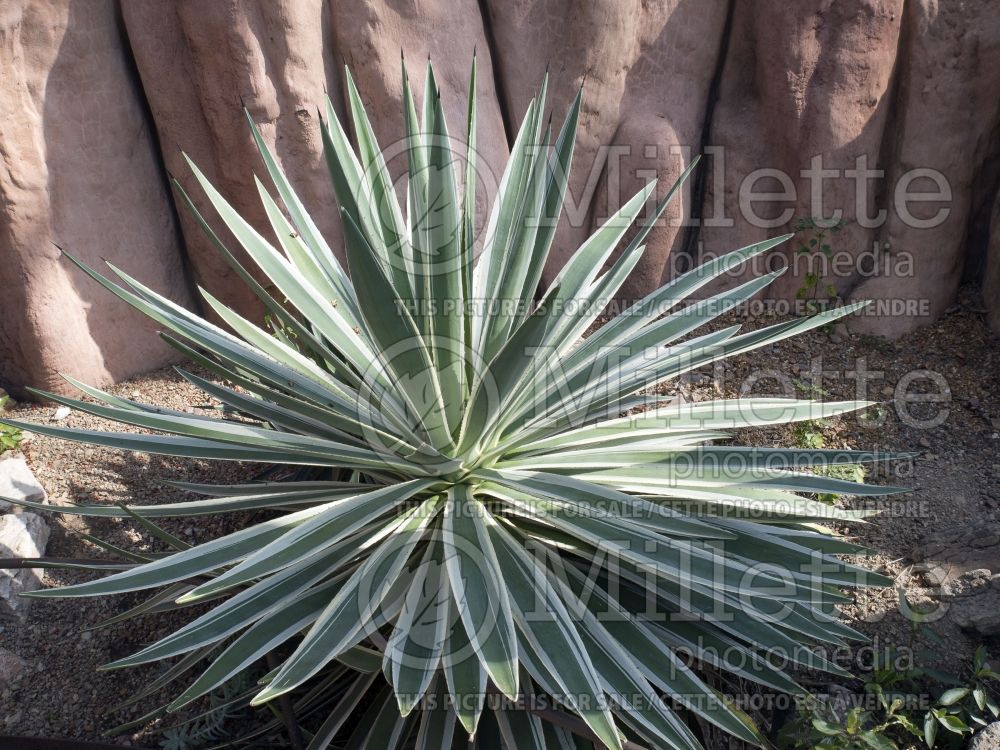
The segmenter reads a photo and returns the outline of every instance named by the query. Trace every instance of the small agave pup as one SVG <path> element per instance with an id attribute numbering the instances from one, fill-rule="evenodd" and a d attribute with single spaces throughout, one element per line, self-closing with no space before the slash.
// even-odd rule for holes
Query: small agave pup
<path id="1" fill-rule="evenodd" d="M 833 606 L 848 599 L 839 588 L 888 582 L 838 558 L 861 550 L 816 523 L 860 517 L 799 494 L 883 495 L 896 491 L 824 477 L 807 468 L 883 458 L 874 452 L 744 448 L 721 444 L 727 429 L 833 416 L 868 405 L 761 398 L 664 405 L 651 387 L 721 358 L 759 348 L 851 313 L 859 304 L 741 334 L 736 326 L 690 335 L 769 284 L 775 273 L 679 309 L 686 296 L 788 237 L 762 242 L 704 264 L 658 289 L 580 341 L 642 257 L 644 237 L 678 186 L 669 191 L 612 263 L 612 254 L 655 191 L 650 183 L 580 246 L 538 302 L 535 297 L 566 191 L 580 106 L 579 94 L 552 144 L 545 130 L 545 88 L 528 106 L 482 239 L 475 240 L 475 70 L 468 103 L 467 152 L 455 159 L 430 66 L 420 112 L 404 79 L 408 183 L 400 202 L 353 82 L 346 78 L 357 152 L 328 102 L 322 134 L 345 233 L 345 271 L 250 122 L 280 204 L 258 183 L 274 242 L 253 230 L 192 164 L 196 178 L 223 222 L 276 291 L 257 282 L 198 214 L 206 233 L 269 310 L 270 332 L 202 293 L 227 330 L 165 299 L 118 269 L 115 282 L 78 263 L 96 281 L 164 327 L 163 338 L 216 378 L 180 373 L 227 408 L 223 419 L 140 404 L 71 380 L 90 400 L 38 394 L 78 410 L 153 431 L 149 434 L 84 431 L 48 425 L 10 423 L 54 437 L 149 453 L 313 468 L 291 480 L 220 486 L 175 484 L 201 498 L 154 507 L 69 506 L 59 513 L 134 519 L 175 547 L 171 554 L 123 557 L 99 580 L 34 593 L 39 597 L 82 597 L 161 589 L 123 617 L 208 601 L 206 613 L 109 669 L 180 657 L 145 695 L 192 671 L 190 683 L 166 709 L 176 712 L 269 656 L 270 671 L 246 700 L 296 714 L 313 749 L 347 737 L 355 748 L 448 748 L 472 734 L 477 747 L 542 748 L 610 747 L 700 748 L 683 714 L 690 712 L 753 744 L 762 741 L 747 719 L 709 688 L 695 670 L 703 664 L 783 692 L 799 689 L 767 656 L 789 665 L 840 671 L 809 647 L 840 644 L 859 635 L 837 619 Z M 259 523 L 191 547 L 160 531 L 153 518 L 268 510 Z"/>

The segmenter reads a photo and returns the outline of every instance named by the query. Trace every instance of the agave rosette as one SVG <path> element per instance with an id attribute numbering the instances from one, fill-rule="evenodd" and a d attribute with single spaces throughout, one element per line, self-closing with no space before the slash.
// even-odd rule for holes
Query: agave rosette
<path id="1" fill-rule="evenodd" d="M 545 89 L 528 105 L 482 238 L 476 236 L 475 70 L 470 89 L 464 153 L 455 154 L 430 66 L 420 113 L 404 74 L 406 201 L 400 201 L 356 89 L 346 78 L 356 150 L 327 100 L 322 135 L 344 227 L 346 268 L 342 267 L 250 121 L 278 201 L 257 182 L 273 235 L 265 238 L 237 213 L 192 163 L 193 173 L 223 223 L 270 285 L 257 282 L 177 188 L 212 240 L 266 307 L 270 329 L 245 318 L 202 291 L 221 326 L 173 303 L 115 267 L 115 282 L 78 263 L 91 278 L 163 326 L 165 340 L 215 377 L 179 372 L 225 408 L 225 418 L 144 405 L 71 380 L 90 400 L 39 392 L 56 403 L 150 431 L 140 435 L 11 422 L 38 433 L 145 453 L 314 467 L 317 478 L 217 486 L 175 483 L 199 498 L 156 506 L 69 506 L 59 513 L 133 518 L 174 546 L 171 554 L 124 556 L 104 578 L 32 594 L 39 597 L 81 597 L 160 589 L 118 619 L 209 601 L 205 613 L 109 669 L 173 658 L 173 666 L 137 698 L 193 671 L 197 675 L 167 708 L 179 711 L 269 655 L 276 663 L 251 693 L 254 706 L 294 694 L 298 711 L 313 718 L 309 750 L 347 734 L 352 747 L 449 747 L 472 734 L 479 747 L 568 748 L 633 741 L 657 748 L 700 748 L 683 710 L 752 743 L 761 740 L 751 725 L 691 668 L 703 664 L 783 692 L 799 689 L 768 657 L 779 655 L 787 665 L 839 671 L 810 646 L 842 644 L 858 634 L 835 617 L 843 586 L 886 582 L 841 558 L 861 549 L 817 524 L 862 516 L 810 499 L 812 492 L 881 495 L 895 490 L 826 477 L 811 467 L 879 460 L 875 452 L 745 448 L 720 443 L 733 428 L 834 416 L 868 404 L 766 398 L 666 404 L 653 387 L 713 361 L 767 345 L 852 313 L 858 304 L 740 334 L 738 326 L 695 331 L 764 289 L 775 273 L 685 306 L 686 297 L 788 237 L 778 237 L 726 255 L 680 275 L 582 339 L 638 262 L 646 235 L 685 176 L 657 202 L 650 182 L 584 243 L 536 300 L 566 189 L 581 101 L 578 94 L 553 142 L 544 126 Z M 193 547 L 165 534 L 153 518 L 270 510 L 262 521 Z M 646 206 L 653 208 L 629 240 L 626 235 Z"/>

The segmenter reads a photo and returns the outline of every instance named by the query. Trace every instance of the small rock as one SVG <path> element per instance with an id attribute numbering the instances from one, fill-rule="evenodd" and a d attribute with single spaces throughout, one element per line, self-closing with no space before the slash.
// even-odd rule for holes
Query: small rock
<path id="1" fill-rule="evenodd" d="M 930 441 L 925 437 L 919 439 L 918 443 L 921 447 L 928 448 L 931 446 Z"/>
<path id="2" fill-rule="evenodd" d="M 895 394 L 895 389 L 891 386 L 886 385 L 881 390 L 882 395 L 891 396 Z"/>
<path id="3" fill-rule="evenodd" d="M 0 688 L 7 687 L 19 677 L 24 672 L 24 663 L 16 654 L 6 649 L 0 647 Z"/>
<path id="4" fill-rule="evenodd" d="M 966 573 L 980 575 L 978 571 L 1000 572 L 1000 523 L 983 518 L 955 525 L 938 527 L 926 535 L 911 553 L 914 562 L 927 562 L 938 569 L 937 578 L 942 581 L 959 578 Z"/>
<path id="5" fill-rule="evenodd" d="M 49 528 L 41 517 L 33 513 L 25 513 L 0 515 L 0 557 L 12 557 L 27 558 L 43 556 L 49 536 Z M 0 616 L 12 616 L 25 617 L 30 600 L 19 596 L 21 593 L 36 590 L 41 587 L 41 572 L 33 569 L 0 570 Z"/>
<path id="6" fill-rule="evenodd" d="M 53 415 L 52 419 L 56 421 L 60 421 L 66 418 L 70 415 L 71 411 L 70 407 L 64 406 L 59 406 L 55 411 Z"/>
<path id="7" fill-rule="evenodd" d="M 830 341 L 834 343 L 842 343 L 849 338 L 849 330 L 846 324 L 842 322 L 834 325 L 830 334 Z"/>
<path id="8" fill-rule="evenodd" d="M 945 581 L 941 588 L 941 598 L 944 600 L 975 595 L 991 585 L 991 570 L 983 568 L 979 568 L 963 573 L 955 578 Z"/>
<path id="9" fill-rule="evenodd" d="M 28 466 L 24 458 L 20 456 L 13 456 L 0 460 L 0 511 L 6 511 L 10 509 L 12 504 L 3 498 L 33 502 L 45 502 L 46 496 L 45 491 Z M 16 513 L 20 508 L 15 505 L 13 509 Z"/>
<path id="10" fill-rule="evenodd" d="M 970 540 L 970 545 L 978 549 L 983 549 L 989 547 L 1000 545 L 1000 530 L 989 530 L 991 531 L 986 531 L 981 535 Z"/>
<path id="11" fill-rule="evenodd" d="M 967 750 L 995 750 L 1000 747 L 1000 721 L 995 721 L 976 731 L 970 740 L 967 746 Z"/>
<path id="12" fill-rule="evenodd" d="M 960 577 L 951 588 L 954 597 L 942 596 L 942 600 L 950 600 L 948 615 L 958 627 L 981 638 L 993 637 L 1000 634 L 1000 575 L 990 575 L 988 570 L 983 569 L 969 572 Z"/>
<path id="13" fill-rule="evenodd" d="M 982 638 L 988 638 L 1000 635 L 1000 612 L 997 608 L 998 601 L 994 597 L 991 601 L 975 608 L 963 606 L 959 609 L 950 613 L 958 627 L 967 632 Z"/>

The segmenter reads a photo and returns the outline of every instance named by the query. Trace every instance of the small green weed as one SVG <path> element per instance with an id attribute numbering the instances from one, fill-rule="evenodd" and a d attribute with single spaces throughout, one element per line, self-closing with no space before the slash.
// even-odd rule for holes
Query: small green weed
<path id="1" fill-rule="evenodd" d="M 793 383 L 798 390 L 804 395 L 811 398 L 825 398 L 830 396 L 830 392 L 816 383 L 809 380 L 801 379 L 793 379 Z"/>
<path id="2" fill-rule="evenodd" d="M 867 475 L 867 470 L 865 466 L 861 464 L 839 464 L 841 465 L 818 466 L 813 469 L 814 473 L 836 479 L 841 479 L 859 483 L 864 482 Z M 822 502 L 833 503 L 839 498 L 839 494 L 833 493 L 819 493 L 818 497 Z"/>
<path id="3" fill-rule="evenodd" d="M 826 440 L 822 430 L 826 425 L 825 420 L 810 420 L 803 422 L 797 423 L 793 429 L 793 438 L 796 445 L 802 448 L 817 450 L 824 448 L 826 444 Z"/>
<path id="4" fill-rule="evenodd" d="M 988 662 L 985 647 L 980 646 L 975 655 L 972 676 L 965 680 L 930 669 L 914 669 L 901 672 L 891 667 L 876 667 L 857 705 L 841 705 L 837 702 L 811 696 L 800 702 L 795 717 L 781 728 L 776 739 L 779 750 L 898 750 L 905 747 L 940 748 L 958 748 L 977 730 L 1000 718 L 1000 708 L 995 693 L 1000 684 L 1000 674 L 993 670 Z M 927 705 L 927 694 L 938 696 Z M 919 693 L 921 682 L 924 686 L 923 699 Z"/>
<path id="5" fill-rule="evenodd" d="M 803 256 L 820 255 L 829 261 L 833 256 L 833 249 L 830 243 L 831 237 L 842 231 L 847 223 L 842 219 L 832 220 L 819 217 L 802 217 L 793 226 L 794 233 L 800 237 L 796 253 Z M 822 303 L 836 299 L 838 295 L 836 288 L 830 283 L 823 284 L 820 273 L 811 269 L 803 278 L 802 284 L 796 293 L 796 299 L 805 300 L 807 312 L 814 313 L 823 307 Z"/>
<path id="6" fill-rule="evenodd" d="M 23 439 L 23 434 L 20 429 L 0 424 L 0 454 L 10 450 L 16 450 Z M 5 411 L 10 400 L 8 395 L 2 395 L 0 398 L 0 413 Z"/>

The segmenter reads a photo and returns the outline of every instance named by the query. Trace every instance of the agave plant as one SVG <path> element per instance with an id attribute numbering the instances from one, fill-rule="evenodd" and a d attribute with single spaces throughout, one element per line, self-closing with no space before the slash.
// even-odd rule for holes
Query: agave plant
<path id="1" fill-rule="evenodd" d="M 125 552 L 90 567 L 114 571 L 98 580 L 33 593 L 44 598 L 98 596 L 157 589 L 151 598 L 115 620 L 210 602 L 203 615 L 107 669 L 177 658 L 144 695 L 193 670 L 202 670 L 166 709 L 177 712 L 269 657 L 269 670 L 252 691 L 252 704 L 294 705 L 314 722 L 306 732 L 310 750 L 347 735 L 350 748 L 441 748 L 473 738 L 477 747 L 541 748 L 622 747 L 699 748 L 692 715 L 754 744 L 762 740 L 745 716 L 698 676 L 705 665 L 779 691 L 798 691 L 784 666 L 839 670 L 812 647 L 845 643 L 859 634 L 836 619 L 843 587 L 886 583 L 840 557 L 861 549 L 818 524 L 861 517 L 809 498 L 818 491 L 873 496 L 895 491 L 822 476 L 809 467 L 878 460 L 873 452 L 746 448 L 724 444 L 729 429 L 838 415 L 868 405 L 760 398 L 673 404 L 655 387 L 714 361 L 767 345 L 854 312 L 858 304 L 740 334 L 738 325 L 695 331 L 765 288 L 776 273 L 684 306 L 691 293 L 789 237 L 762 242 L 713 260 L 671 281 L 584 337 L 643 255 L 645 238 L 681 181 L 656 202 L 652 182 L 627 202 L 576 251 L 540 297 L 536 297 L 565 195 L 581 102 L 578 94 L 553 142 L 545 125 L 545 84 L 527 108 L 484 232 L 476 235 L 475 66 L 462 154 L 453 147 L 430 65 L 419 113 L 404 71 L 406 187 L 394 184 L 350 75 L 346 84 L 357 150 L 327 100 L 322 137 L 343 224 L 346 269 L 323 238 L 247 114 L 278 201 L 257 182 L 272 234 L 267 238 L 245 221 L 192 163 L 198 184 L 257 271 L 246 269 L 177 187 L 214 244 L 264 304 L 269 327 L 241 316 L 201 290 L 223 328 L 172 302 L 113 266 L 116 282 L 73 260 L 98 283 L 163 326 L 163 339 L 215 377 L 178 371 L 223 408 L 197 415 L 131 401 L 68 378 L 89 400 L 38 391 L 39 397 L 150 432 L 146 434 L 88 431 L 43 424 L 8 423 L 57 438 L 163 455 L 312 467 L 313 474 L 228 486 L 172 483 L 199 498 L 160 506 L 60 506 L 60 513 L 134 519 L 173 546 L 169 554 Z M 252 510 L 266 519 L 193 547 L 167 534 L 151 520 Z M 645 222 L 625 237 L 647 206 Z"/>

